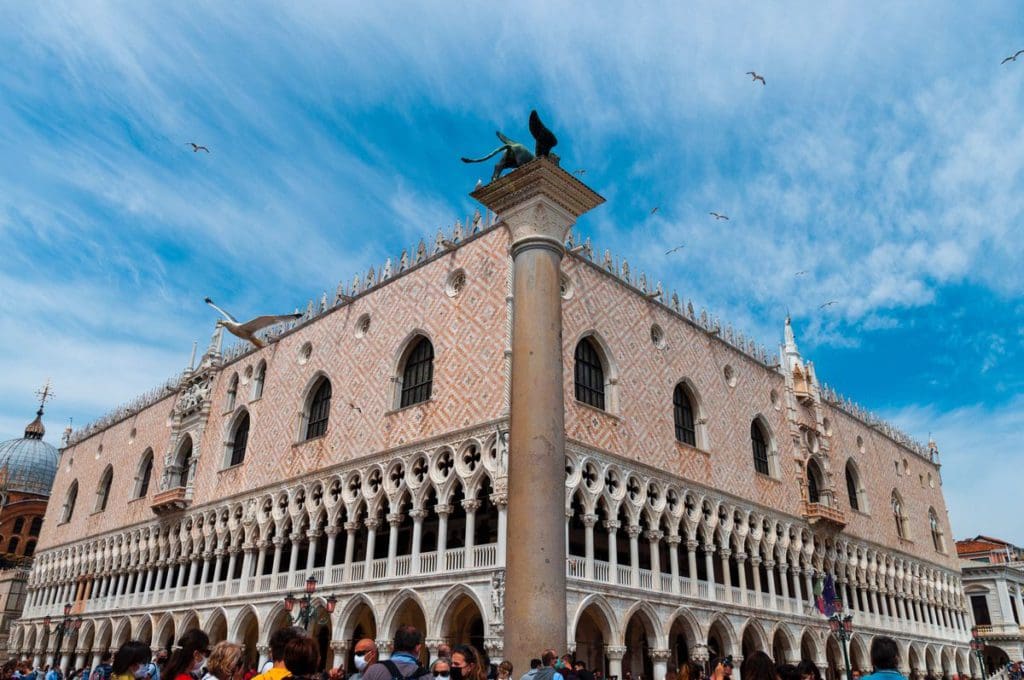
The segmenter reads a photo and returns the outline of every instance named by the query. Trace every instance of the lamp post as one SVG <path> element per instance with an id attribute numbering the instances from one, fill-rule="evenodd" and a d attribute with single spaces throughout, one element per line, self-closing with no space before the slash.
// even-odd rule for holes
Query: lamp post
<path id="1" fill-rule="evenodd" d="M 297 603 L 300 607 L 297 615 L 291 617 L 294 625 L 301 625 L 304 629 L 308 629 L 313 616 L 314 610 L 312 602 L 317 585 L 316 577 L 311 576 L 306 580 L 305 591 L 302 597 L 297 599 L 290 593 L 284 597 L 284 608 L 290 615 Z M 328 615 L 333 614 L 338 600 L 333 594 L 326 598 L 325 610 Z"/>
<path id="2" fill-rule="evenodd" d="M 970 647 L 972 651 L 976 653 L 979 665 L 980 678 L 985 678 L 985 668 L 983 652 L 985 645 L 984 640 L 980 637 L 978 627 L 975 626 L 971 628 L 971 634 L 972 638 L 970 642 Z"/>
<path id="3" fill-rule="evenodd" d="M 849 659 L 847 644 L 853 633 L 852 614 L 842 615 L 843 607 L 842 601 L 838 598 L 833 601 L 834 609 L 834 613 L 828 618 L 831 633 L 836 636 L 842 649 L 846 673 L 847 680 L 852 680 L 852 672 Z"/>
<path id="4" fill-rule="evenodd" d="M 69 603 L 64 605 L 63 613 L 64 619 L 56 625 L 56 643 L 54 653 L 54 662 L 58 669 L 61 665 L 61 655 L 60 651 L 65 633 L 72 634 L 77 633 L 83 622 L 82 616 L 71 619 L 72 605 Z M 50 616 L 46 615 L 43 621 L 48 634 L 52 620 Z"/>

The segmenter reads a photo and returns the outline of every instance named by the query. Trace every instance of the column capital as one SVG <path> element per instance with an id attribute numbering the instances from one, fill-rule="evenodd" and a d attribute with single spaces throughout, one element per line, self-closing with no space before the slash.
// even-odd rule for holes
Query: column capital
<path id="1" fill-rule="evenodd" d="M 682 539 L 679 535 L 675 534 L 669 534 L 665 539 L 666 543 L 671 546 L 675 546 L 679 545 L 682 541 Z"/>
<path id="2" fill-rule="evenodd" d="M 462 506 L 466 512 L 476 512 L 480 508 L 481 502 L 476 499 L 466 499 L 462 501 Z"/>
<path id="3" fill-rule="evenodd" d="M 652 661 L 656 663 L 665 663 L 671 659 L 672 653 L 670 649 L 651 649 L 649 652 Z"/>
<path id="4" fill-rule="evenodd" d="M 422 508 L 419 508 L 412 510 L 408 513 L 411 518 L 416 522 L 420 522 L 428 516 L 428 511 Z"/>
<path id="5" fill-rule="evenodd" d="M 340 532 L 340 527 L 335 525 L 331 525 L 325 528 L 325 532 L 328 538 L 336 537 Z"/>
<path id="6" fill-rule="evenodd" d="M 581 519 L 583 523 L 586 528 L 593 528 L 596 524 L 599 518 L 598 515 L 589 513 L 582 515 Z"/>
<path id="7" fill-rule="evenodd" d="M 345 530 L 350 533 L 353 533 L 358 530 L 360 525 L 358 521 L 345 521 L 344 526 Z"/>
<path id="8" fill-rule="evenodd" d="M 638 537 L 641 533 L 641 529 L 639 525 L 633 524 L 627 526 L 627 533 L 630 539 L 634 539 Z"/>
<path id="9" fill-rule="evenodd" d="M 621 661 L 624 657 L 627 651 L 626 646 L 612 645 L 605 645 L 605 652 L 610 660 L 617 660 Z"/>
<path id="10" fill-rule="evenodd" d="M 750 557 L 751 566 L 758 567 L 762 562 L 762 558 L 758 555 L 754 555 Z M 767 565 L 767 561 L 765 564 Z"/>
<path id="11" fill-rule="evenodd" d="M 330 648 L 334 651 L 336 655 L 343 655 L 347 653 L 348 647 L 348 642 L 344 640 L 332 640 L 330 643 Z"/>
<path id="12" fill-rule="evenodd" d="M 508 492 L 506 491 L 494 492 L 496 493 L 491 494 L 490 499 L 494 505 L 500 508 L 507 507 L 508 503 Z"/>
<path id="13" fill-rule="evenodd" d="M 658 530 L 649 530 L 645 535 L 648 540 L 652 542 L 657 542 L 661 540 L 664 535 L 662 531 Z M 651 653 L 653 654 L 653 649 Z"/>
<path id="14" fill-rule="evenodd" d="M 620 523 L 616 520 L 604 520 L 603 525 L 609 533 L 613 533 L 617 531 L 620 527 Z"/>
<path id="15" fill-rule="evenodd" d="M 375 517 L 371 517 L 364 520 L 364 525 L 370 530 L 376 530 L 380 523 L 379 519 Z"/>
<path id="16" fill-rule="evenodd" d="M 452 505 L 448 504 L 436 504 L 435 507 L 435 513 L 442 517 L 445 517 L 450 514 L 453 510 Z"/>
<path id="17" fill-rule="evenodd" d="M 305 534 L 309 541 L 313 541 L 317 540 L 324 533 L 317 530 L 310 530 Z"/>
<path id="18" fill-rule="evenodd" d="M 276 536 L 271 540 L 275 548 L 281 548 L 284 544 L 285 538 L 280 536 Z"/>
<path id="19" fill-rule="evenodd" d="M 685 543 L 686 547 L 689 552 L 695 552 L 700 545 L 698 541 L 694 539 L 688 539 Z"/>
<path id="20" fill-rule="evenodd" d="M 270 648 L 269 645 L 265 645 L 261 644 L 262 645 L 257 645 L 256 649 L 257 653 L 261 656 L 269 656 L 270 652 Z"/>
<path id="21" fill-rule="evenodd" d="M 391 513 L 386 516 L 387 521 L 390 526 L 395 527 L 399 526 L 404 519 L 404 515 L 401 513 Z"/>
<path id="22" fill-rule="evenodd" d="M 736 561 L 741 564 L 747 560 L 748 556 L 745 552 L 736 552 L 735 557 Z"/>
<path id="23" fill-rule="evenodd" d="M 732 555 L 732 551 L 730 549 L 723 547 L 718 551 L 720 558 L 724 559 L 728 559 Z"/>

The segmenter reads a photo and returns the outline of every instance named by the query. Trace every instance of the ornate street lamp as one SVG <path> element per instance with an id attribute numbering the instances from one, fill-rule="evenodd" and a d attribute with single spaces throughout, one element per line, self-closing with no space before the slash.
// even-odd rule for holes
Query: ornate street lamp
<path id="1" fill-rule="evenodd" d="M 63 620 L 55 626 L 55 630 L 57 634 L 54 652 L 54 662 L 59 668 L 60 664 L 60 650 L 65 634 L 71 636 L 76 635 L 83 622 L 82 616 L 71 619 L 72 604 L 68 603 L 64 605 L 63 614 Z M 45 615 L 43 621 L 48 634 L 52 619 L 50 615 Z"/>
<path id="2" fill-rule="evenodd" d="M 971 634 L 972 638 L 970 642 L 970 649 L 977 654 L 979 666 L 980 677 L 985 678 L 985 668 L 983 651 L 986 646 L 984 640 L 980 637 L 978 627 L 975 626 L 971 628 Z"/>
<path id="3" fill-rule="evenodd" d="M 838 597 L 833 601 L 834 613 L 828 618 L 831 633 L 836 636 L 840 644 L 843 654 L 847 680 L 852 680 L 852 672 L 849 659 L 847 644 L 853 634 L 852 614 L 842 615 L 843 607 L 842 601 Z"/>
<path id="4" fill-rule="evenodd" d="M 290 593 L 284 597 L 284 607 L 286 612 L 291 613 L 298 603 L 299 609 L 297 615 L 291 616 L 293 625 L 300 625 L 307 630 L 316 610 L 312 602 L 317 585 L 316 577 L 310 576 L 305 582 L 305 591 L 302 597 L 297 599 Z M 323 608 L 328 616 L 334 612 L 337 604 L 337 598 L 333 595 L 326 597 L 326 604 Z"/>

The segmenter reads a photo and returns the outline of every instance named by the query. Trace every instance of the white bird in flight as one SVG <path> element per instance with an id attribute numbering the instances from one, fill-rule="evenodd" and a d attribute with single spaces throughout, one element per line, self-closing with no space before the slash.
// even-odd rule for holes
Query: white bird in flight
<path id="1" fill-rule="evenodd" d="M 665 254 L 668 255 L 677 251 L 684 248 L 686 244 L 682 244 L 669 250 L 667 250 Z"/>
<path id="2" fill-rule="evenodd" d="M 209 149 L 205 146 L 197 144 L 193 142 L 187 142 L 186 144 L 191 146 L 194 153 L 196 153 L 201 150 L 207 153 L 210 153 Z"/>
<path id="3" fill-rule="evenodd" d="M 254 335 L 260 330 L 280 322 L 294 320 L 302 317 L 302 313 L 296 313 L 281 315 L 267 315 L 256 317 L 244 323 L 240 323 L 231 315 L 216 305 L 208 296 L 203 300 L 210 306 L 226 318 L 217 321 L 216 326 L 224 328 L 234 335 L 252 344 L 259 349 L 267 344 Z"/>
<path id="4" fill-rule="evenodd" d="M 747 75 L 751 75 L 754 82 L 759 81 L 765 86 L 766 82 L 763 76 L 758 74 L 753 71 L 749 71 L 751 72 L 746 72 Z"/>
<path id="5" fill-rule="evenodd" d="M 729 216 L 722 214 L 712 211 L 713 212 L 708 213 L 715 218 L 717 220 L 729 220 Z"/>

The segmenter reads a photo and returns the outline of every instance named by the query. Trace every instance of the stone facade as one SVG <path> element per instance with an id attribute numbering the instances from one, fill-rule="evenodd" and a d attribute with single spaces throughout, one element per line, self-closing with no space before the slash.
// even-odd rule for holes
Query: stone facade
<path id="1" fill-rule="evenodd" d="M 504 567 L 507 550 L 530 551 L 530 545 L 505 546 L 513 300 L 509 229 L 477 219 L 412 252 L 325 298 L 294 328 L 280 329 L 265 349 L 222 352 L 218 336 L 197 366 L 154 396 L 73 438 L 63 455 L 29 587 L 29 606 L 10 643 L 12 653 L 49 659 L 56 654 L 42 619 L 70 602 L 85 624 L 61 649 L 61 664 L 81 666 L 130 637 L 166 647 L 185 628 L 199 624 L 214 637 L 243 641 L 252 662 L 265 655 L 270 632 L 288 621 L 281 599 L 315 576 L 318 600 L 335 593 L 340 604 L 329 617 L 318 608 L 310 626 L 335 666 L 348 657 L 355 637 L 375 636 L 386 654 L 394 628 L 406 620 L 424 628 L 430 648 L 444 640 L 473 641 L 496 659 L 503 657 Z M 821 386 L 786 324 L 786 341 L 774 358 L 704 314 L 699 315 L 610 259 L 595 261 L 591 245 L 570 239 L 561 267 L 566 449 L 567 645 L 592 666 L 662 680 L 667 669 L 686 659 L 763 649 L 787 661 L 807 657 L 832 673 L 843 657 L 812 603 L 814 581 L 830 573 L 858 628 L 850 647 L 854 665 L 865 669 L 871 636 L 884 633 L 899 637 L 906 670 L 945 676 L 969 674 L 967 610 L 942 492 L 937 452 L 914 445 Z M 433 347 L 431 398 L 400 409 L 403 366 L 422 337 Z M 604 409 L 575 400 L 574 352 L 583 340 L 601 357 Z M 675 436 L 673 391 L 681 383 L 693 405 L 694 446 Z M 323 380 L 330 380 L 329 420 L 324 435 L 304 439 Z M 754 471 L 752 425 L 766 438 L 766 474 Z M 244 417 L 249 424 L 243 463 L 230 465 Z M 849 468 L 859 509 L 852 509 L 846 478 Z M 114 489 L 101 510 L 105 486 Z"/>

